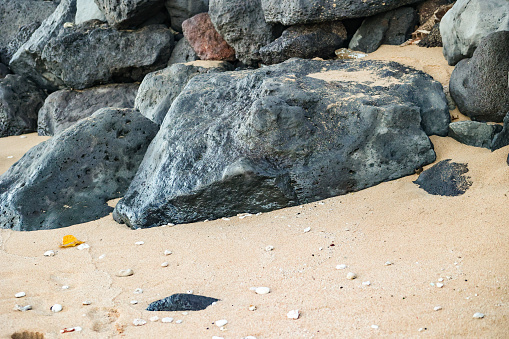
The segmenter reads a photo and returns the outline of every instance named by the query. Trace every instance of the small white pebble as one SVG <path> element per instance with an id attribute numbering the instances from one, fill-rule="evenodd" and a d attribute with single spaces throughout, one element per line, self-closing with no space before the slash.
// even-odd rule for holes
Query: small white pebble
<path id="1" fill-rule="evenodd" d="M 133 325 L 136 326 L 142 326 L 146 324 L 147 322 L 145 320 L 137 318 L 138 319 L 134 319 L 133 321 Z"/>
<path id="2" fill-rule="evenodd" d="M 450 276 L 446 276 L 447 279 L 450 280 L 453 278 Z"/>
<path id="3" fill-rule="evenodd" d="M 144 241 L 139 241 L 135 242 L 135 245 L 143 245 L 144 243 Z"/>
<path id="4" fill-rule="evenodd" d="M 99 256 L 98 259 L 104 259 L 106 255 L 104 254 L 103 254 Z"/>
<path id="5" fill-rule="evenodd" d="M 134 290 L 134 294 L 142 294 L 143 293 L 143 289 L 139 288 L 137 288 Z"/>
<path id="6" fill-rule="evenodd" d="M 300 315 L 299 310 L 292 310 L 287 313 L 287 318 L 295 320 L 299 318 Z"/>
<path id="7" fill-rule="evenodd" d="M 61 287 L 63 288 L 61 289 L 66 290 L 70 288 L 68 285 L 65 285 Z"/>
<path id="8" fill-rule="evenodd" d="M 186 316 L 187 314 L 188 316 L 188 312 L 182 312 L 182 315 Z"/>
<path id="9" fill-rule="evenodd" d="M 434 306 L 434 311 L 438 311 L 443 309 L 442 308 L 441 306 L 436 306 L 435 308 Z"/>
<path id="10" fill-rule="evenodd" d="M 476 296 L 478 296 L 478 294 L 473 295 Z"/>
<path id="11" fill-rule="evenodd" d="M 340 270 L 348 268 L 347 267 L 347 265 L 343 264 L 339 264 L 341 265 L 337 265 L 336 268 L 336 269 Z"/>
<path id="12" fill-rule="evenodd" d="M 131 299 L 130 304 L 134 305 L 138 304 L 138 301 L 136 300 L 132 300 Z"/>
<path id="13" fill-rule="evenodd" d="M 430 285 L 431 286 L 435 286 L 435 283 L 431 282 Z"/>
<path id="14" fill-rule="evenodd" d="M 78 245 L 77 248 L 78 250 L 82 250 L 90 248 L 90 245 L 89 245 L 85 243 Z"/>
<path id="15" fill-rule="evenodd" d="M 418 330 L 419 332 L 423 332 L 424 330 L 424 328 L 419 328 Z"/>
<path id="16" fill-rule="evenodd" d="M 272 251 L 274 248 L 274 246 L 268 245 L 268 247 L 267 245 L 265 249 L 268 253 L 268 251 Z"/>
<path id="17" fill-rule="evenodd" d="M 167 262 L 163 262 L 161 265 L 161 267 L 168 267 L 169 265 L 169 263 Z"/>
<path id="18" fill-rule="evenodd" d="M 24 138 L 23 139 L 28 137 L 25 135 L 21 135 L 20 138 Z"/>
<path id="19" fill-rule="evenodd" d="M 322 251 L 324 249 L 321 247 L 319 247 L 319 251 Z"/>
<path id="20" fill-rule="evenodd" d="M 224 337 L 214 336 L 212 336 L 212 339 L 224 339 Z"/>
<path id="21" fill-rule="evenodd" d="M 387 263 L 386 261 L 384 265 L 387 266 L 393 265 L 394 264 L 390 261 L 387 261 Z"/>
<path id="22" fill-rule="evenodd" d="M 193 290 L 189 290 L 185 292 L 188 294 L 193 294 L 194 291 Z"/>
<path id="23" fill-rule="evenodd" d="M 254 311 L 258 308 L 254 305 L 250 305 L 248 309 L 251 311 Z"/>
<path id="24" fill-rule="evenodd" d="M 15 157 L 13 156 L 7 156 L 7 159 L 11 159 Z"/>
<path id="25" fill-rule="evenodd" d="M 123 277 L 132 276 L 134 273 L 135 272 L 131 269 L 123 269 L 125 270 L 121 270 L 115 275 L 118 277 Z"/>
<path id="26" fill-rule="evenodd" d="M 172 253 L 173 252 L 169 250 L 165 250 L 164 253 L 164 255 L 171 255 Z"/>
<path id="27" fill-rule="evenodd" d="M 371 328 L 376 329 L 380 328 L 379 327 L 378 325 L 371 325 Z"/>
<path id="28" fill-rule="evenodd" d="M 63 308 L 62 305 L 58 304 L 54 304 L 50 309 L 52 312 L 57 313 L 61 311 L 62 311 Z"/>
<path id="29" fill-rule="evenodd" d="M 91 301 L 86 300 L 82 302 L 82 305 L 91 305 Z"/>
<path id="30" fill-rule="evenodd" d="M 165 323 L 169 323 L 173 322 L 174 319 L 170 317 L 164 317 L 166 318 L 162 318 L 161 321 L 161 322 Z"/>
<path id="31" fill-rule="evenodd" d="M 166 226 L 172 227 L 176 225 L 173 223 L 168 223 Z"/>
<path id="32" fill-rule="evenodd" d="M 53 250 L 49 250 L 45 252 L 44 255 L 44 256 L 51 257 L 55 255 L 55 252 Z"/>
<path id="33" fill-rule="evenodd" d="M 485 316 L 483 313 L 477 312 L 473 315 L 473 318 L 480 319 L 484 318 Z"/>
<path id="34" fill-rule="evenodd" d="M 436 287 L 439 288 L 441 288 L 445 285 L 442 283 L 436 283 Z"/>
<path id="35" fill-rule="evenodd" d="M 158 316 L 154 316 L 148 319 L 152 322 L 156 322 L 160 319 L 159 318 Z"/>
<path id="36" fill-rule="evenodd" d="M 443 278 L 439 278 L 438 280 L 439 282 L 443 282 L 445 280 Z"/>
<path id="37" fill-rule="evenodd" d="M 308 227 L 303 230 L 304 233 L 310 232 L 311 228 L 312 227 Z"/>
<path id="38" fill-rule="evenodd" d="M 176 324 L 180 324 L 184 321 L 182 320 L 176 320 L 175 322 Z"/>
<path id="39" fill-rule="evenodd" d="M 14 306 L 14 310 L 20 311 L 24 312 L 32 309 L 32 306 L 30 305 L 22 306 L 17 304 Z"/>
<path id="40" fill-rule="evenodd" d="M 258 287 L 255 289 L 255 293 L 258 294 L 262 295 L 270 293 L 270 288 L 268 287 Z"/>
<path id="41" fill-rule="evenodd" d="M 75 328 L 74 326 L 74 330 L 77 332 L 81 332 L 82 330 L 82 328 L 80 326 L 76 326 Z"/>
<path id="42" fill-rule="evenodd" d="M 223 217 L 222 220 L 227 221 L 231 220 L 230 219 L 226 217 Z"/>
<path id="43" fill-rule="evenodd" d="M 361 283 L 363 284 L 361 285 L 370 286 L 371 284 L 371 282 L 370 281 L 366 281 Z"/>
<path id="44" fill-rule="evenodd" d="M 17 298 L 21 298 L 26 296 L 26 293 L 24 292 L 19 292 L 15 294 L 16 299 Z"/>
<path id="45" fill-rule="evenodd" d="M 220 319 L 222 320 L 215 321 L 215 325 L 218 327 L 222 327 L 228 323 L 228 321 L 224 319 Z"/>
<path id="46" fill-rule="evenodd" d="M 352 280 L 356 279 L 357 277 L 357 275 L 355 273 L 351 272 L 350 271 L 347 275 L 347 279 Z"/>

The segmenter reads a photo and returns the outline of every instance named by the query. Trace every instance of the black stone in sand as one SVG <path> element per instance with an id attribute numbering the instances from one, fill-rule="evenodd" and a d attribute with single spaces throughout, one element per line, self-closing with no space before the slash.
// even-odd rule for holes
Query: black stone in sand
<path id="1" fill-rule="evenodd" d="M 213 303 L 219 301 L 219 299 L 204 296 L 189 294 L 174 294 L 170 296 L 151 303 L 146 310 L 151 311 L 197 311 L 205 309 Z"/>
<path id="2" fill-rule="evenodd" d="M 441 161 L 429 169 L 421 173 L 418 179 L 414 183 L 418 184 L 420 188 L 424 189 L 429 194 L 445 196 L 458 196 L 463 194 L 472 184 L 469 177 L 463 175 L 468 172 L 467 164 L 451 162 L 451 158 L 445 160 Z"/>

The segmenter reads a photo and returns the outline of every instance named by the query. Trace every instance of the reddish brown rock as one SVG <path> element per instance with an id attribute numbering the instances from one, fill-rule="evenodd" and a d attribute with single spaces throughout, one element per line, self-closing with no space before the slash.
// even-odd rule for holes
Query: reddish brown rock
<path id="1" fill-rule="evenodd" d="M 236 59 L 235 54 L 235 50 L 230 46 L 228 44 L 216 30 L 213 25 L 208 14 L 209 13 L 201 13 L 186 20 L 182 23 L 183 32 L 190 44 L 201 60 L 221 60 L 232 61 Z"/>

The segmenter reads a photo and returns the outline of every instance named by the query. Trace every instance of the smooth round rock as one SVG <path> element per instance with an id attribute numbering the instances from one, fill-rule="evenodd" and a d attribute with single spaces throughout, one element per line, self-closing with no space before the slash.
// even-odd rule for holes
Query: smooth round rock
<path id="1" fill-rule="evenodd" d="M 135 273 L 134 272 L 132 269 L 123 269 L 125 270 L 121 270 L 115 275 L 119 277 L 124 277 L 131 276 Z"/>
<path id="2" fill-rule="evenodd" d="M 17 298 L 21 298 L 26 296 L 26 293 L 24 292 L 19 292 L 15 294 L 16 299 Z"/>
<path id="3" fill-rule="evenodd" d="M 54 304 L 50 309 L 52 312 L 57 313 L 61 311 L 62 311 L 63 308 L 61 304 Z"/>

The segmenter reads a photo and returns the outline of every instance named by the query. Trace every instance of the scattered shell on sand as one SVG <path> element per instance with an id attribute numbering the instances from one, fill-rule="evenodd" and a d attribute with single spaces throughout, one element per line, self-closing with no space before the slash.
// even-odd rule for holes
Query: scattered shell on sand
<path id="1" fill-rule="evenodd" d="M 258 294 L 262 295 L 270 293 L 270 288 L 268 287 L 258 287 L 255 289 L 255 293 Z"/>
<path id="2" fill-rule="evenodd" d="M 371 328 L 376 329 L 380 328 L 379 327 L 378 325 L 371 325 Z"/>
<path id="3" fill-rule="evenodd" d="M 434 311 L 438 311 L 443 309 L 442 308 L 441 306 L 436 306 L 435 308 L 434 306 Z"/>
<path id="4" fill-rule="evenodd" d="M 443 282 L 445 280 L 443 278 L 439 278 L 438 280 L 439 282 Z"/>
<path id="5" fill-rule="evenodd" d="M 272 251 L 274 248 L 275 247 L 271 245 L 267 245 L 269 246 L 266 246 L 265 250 L 268 251 Z"/>
<path id="6" fill-rule="evenodd" d="M 133 325 L 136 326 L 141 326 L 146 324 L 147 322 L 145 320 L 137 318 L 138 319 L 134 319 L 133 321 Z"/>
<path id="7" fill-rule="evenodd" d="M 436 287 L 441 288 L 445 285 L 442 283 L 436 283 Z"/>
<path id="8" fill-rule="evenodd" d="M 163 262 L 161 265 L 161 267 L 168 267 L 169 265 L 169 263 L 167 262 Z"/>
<path id="9" fill-rule="evenodd" d="M 241 338 L 242 339 L 258 339 L 256 337 L 252 336 L 248 336 Z"/>
<path id="10" fill-rule="evenodd" d="M 61 304 L 53 304 L 55 305 L 51 306 L 50 310 L 55 313 L 57 313 L 61 311 L 62 311 L 63 308 Z"/>
<path id="11" fill-rule="evenodd" d="M 336 268 L 336 269 L 340 270 L 341 269 L 346 269 L 347 267 L 347 265 L 343 264 L 339 264 L 341 265 L 337 265 Z"/>
<path id="12" fill-rule="evenodd" d="M 99 256 L 98 259 L 104 259 L 106 255 L 104 254 L 103 254 Z"/>
<path id="13" fill-rule="evenodd" d="M 219 327 L 221 327 L 227 324 L 228 322 L 228 321 L 224 319 L 220 319 L 222 320 L 215 321 L 215 325 Z"/>
<path id="14" fill-rule="evenodd" d="M 222 217 L 224 218 L 220 218 L 225 221 L 229 221 L 230 219 L 226 217 Z"/>
<path id="15" fill-rule="evenodd" d="M 371 282 L 370 281 L 366 281 L 361 283 L 363 284 L 361 285 L 370 286 L 371 284 Z"/>
<path id="16" fill-rule="evenodd" d="M 20 138 L 27 138 L 27 136 L 25 135 L 21 135 Z"/>
<path id="17" fill-rule="evenodd" d="M 138 301 L 136 300 L 132 300 L 131 299 L 130 304 L 134 305 L 138 304 Z"/>
<path id="18" fill-rule="evenodd" d="M 125 270 L 121 270 L 115 275 L 118 277 L 123 277 L 132 276 L 134 273 L 135 272 L 131 269 L 123 269 Z"/>
<path id="19" fill-rule="evenodd" d="M 355 273 L 351 272 L 349 272 L 346 277 L 348 278 L 346 279 L 353 280 L 357 278 L 357 275 Z"/>
<path id="20" fill-rule="evenodd" d="M 21 298 L 26 296 L 26 293 L 24 292 L 19 292 L 15 294 L 16 299 L 17 298 Z"/>
<path id="21" fill-rule="evenodd" d="M 165 250 L 164 253 L 164 255 L 171 255 L 172 253 L 173 252 L 169 250 Z"/>
<path id="22" fill-rule="evenodd" d="M 387 261 L 387 263 L 386 261 L 384 265 L 387 266 L 393 265 L 394 264 L 390 261 Z"/>
<path id="23" fill-rule="evenodd" d="M 294 320 L 298 319 L 300 315 L 299 310 L 292 310 L 287 313 L 287 317 L 290 319 L 294 319 Z"/>
<path id="24" fill-rule="evenodd" d="M 10 159 L 14 158 L 14 156 L 7 156 L 8 159 Z"/>
<path id="25" fill-rule="evenodd" d="M 134 290 L 134 294 L 142 294 L 143 293 L 143 289 L 139 288 L 137 288 Z"/>
<path id="26" fill-rule="evenodd" d="M 154 316 L 148 319 L 152 322 L 155 322 L 159 320 L 159 317 L 158 316 Z"/>
<path id="27" fill-rule="evenodd" d="M 70 288 L 68 285 L 65 285 L 61 287 L 63 288 L 61 289 L 66 290 Z"/>
<path id="28" fill-rule="evenodd" d="M 49 257 L 55 256 L 55 252 L 53 250 L 49 250 L 45 252 L 44 255 L 44 256 Z"/>
<path id="29" fill-rule="evenodd" d="M 20 311 L 24 312 L 32 309 L 32 306 L 30 305 L 22 306 L 17 304 L 14 306 L 14 310 L 19 311 Z"/>
<path id="30" fill-rule="evenodd" d="M 250 305 L 248 309 L 251 311 L 254 311 L 258 308 L 254 305 Z"/>
<path id="31" fill-rule="evenodd" d="M 175 322 L 176 324 L 180 324 L 184 321 L 182 320 L 176 320 Z"/>
<path id="32" fill-rule="evenodd" d="M 174 319 L 170 317 L 164 317 L 166 318 L 162 318 L 161 321 L 161 322 L 165 323 L 169 323 L 173 322 Z"/>
<path id="33" fill-rule="evenodd" d="M 78 245 L 77 248 L 78 250 L 82 250 L 90 248 L 90 245 L 89 245 L 85 243 Z"/>
<path id="34" fill-rule="evenodd" d="M 311 228 L 312 227 L 308 227 L 303 230 L 304 233 L 310 232 Z"/>
<path id="35" fill-rule="evenodd" d="M 224 337 L 214 336 L 212 336 L 212 339 L 224 339 Z"/>
<path id="36" fill-rule="evenodd" d="M 484 318 L 485 316 L 485 314 L 478 312 L 476 312 L 473 316 L 473 318 L 480 319 Z"/>
<path id="37" fill-rule="evenodd" d="M 82 302 L 82 305 L 91 305 L 91 301 L 86 300 Z"/>
<path id="38" fill-rule="evenodd" d="M 135 242 L 135 245 L 143 245 L 144 243 L 144 241 L 139 241 Z"/>
<path id="39" fill-rule="evenodd" d="M 194 291 L 193 290 L 189 290 L 185 292 L 188 294 L 193 294 Z"/>

